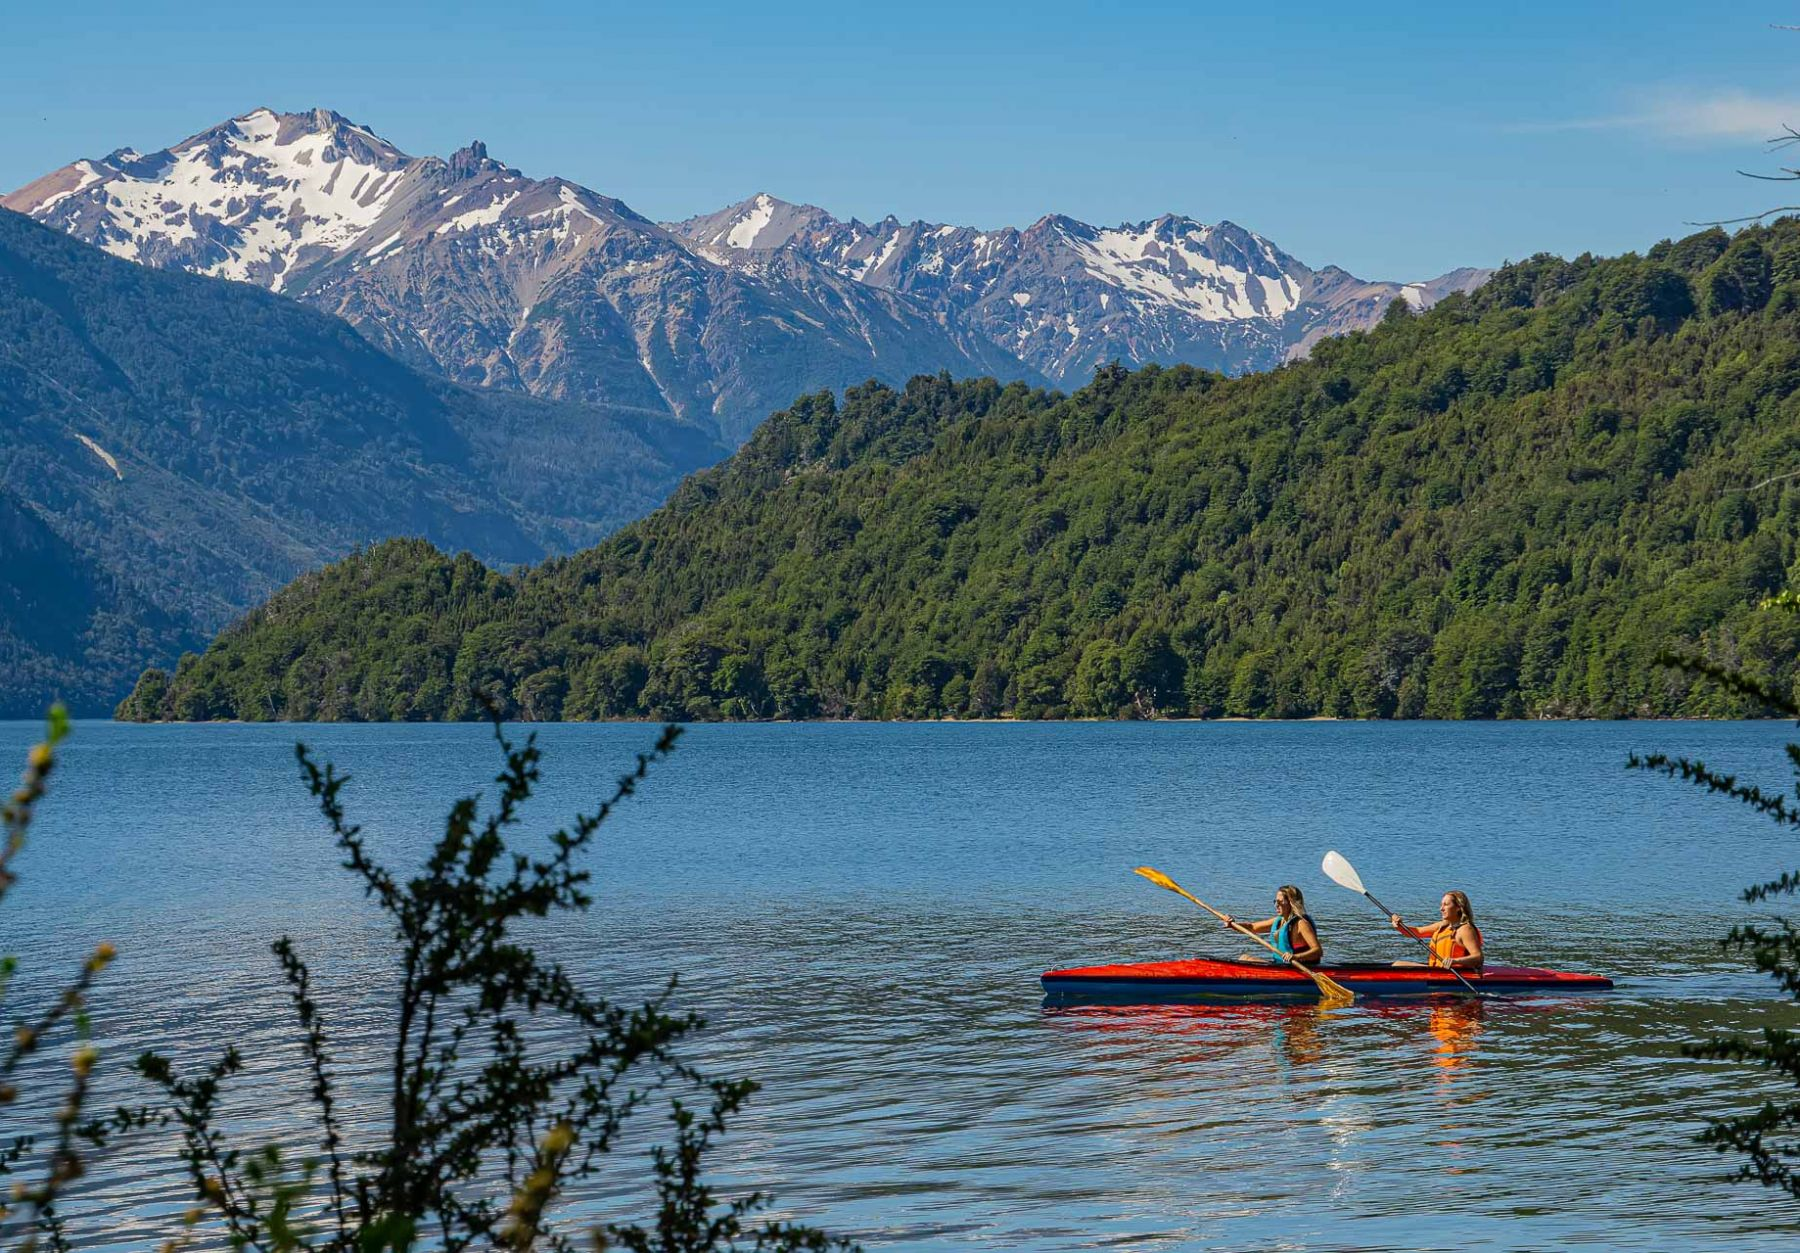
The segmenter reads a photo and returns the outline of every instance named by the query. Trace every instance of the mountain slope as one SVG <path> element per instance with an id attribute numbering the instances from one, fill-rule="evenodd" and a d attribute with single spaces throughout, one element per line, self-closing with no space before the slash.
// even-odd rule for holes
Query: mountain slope
<path id="1" fill-rule="evenodd" d="M 1263 238 L 1226 221 L 1213 227 L 1174 215 L 1106 230 L 1055 214 L 1027 228 L 989 231 L 923 222 L 844 223 L 814 206 L 795 206 L 765 194 L 671 227 L 706 255 L 730 266 L 750 266 L 772 253 L 798 253 L 868 285 L 910 295 L 1035 367 L 1060 387 L 1080 385 L 1104 364 L 1188 363 L 1233 374 L 1265 369 L 1304 354 L 1320 337 L 1372 326 L 1396 297 L 1421 308 L 1484 281 L 1490 271 L 1465 269 L 1420 284 L 1367 283 L 1331 266 L 1316 272 Z"/>
<path id="2" fill-rule="evenodd" d="M 169 614 L 110 575 L 90 553 L 63 539 L 7 488 L 0 486 L 0 685 L 0 718 L 38 717 L 58 698 L 80 713 L 100 713 L 129 687 L 146 662 L 179 655 L 183 650 L 202 647 L 206 637 L 186 616 Z"/>
<path id="3" fill-rule="evenodd" d="M 393 534 L 416 534 L 508 564 L 578 547 L 651 506 L 681 474 L 721 451 L 699 431 L 627 413 L 472 392 L 420 376 L 377 351 L 341 322 L 251 287 L 127 264 L 10 212 L 0 211 L 0 491 L 10 543 L 0 589 L 0 692 L 0 716 L 35 716 L 58 690 L 89 712 L 109 706 L 142 664 L 215 629 L 304 569 Z M 543 474 L 547 457 L 558 461 L 554 479 Z"/>
<path id="4" fill-rule="evenodd" d="M 1800 222 L 1726 236 L 1716 230 L 1613 261 L 1534 259 L 1422 315 L 1392 308 L 1374 331 L 1320 343 L 1308 361 L 1229 381 L 1185 367 L 1106 371 L 1072 397 L 941 377 L 811 396 L 771 419 L 729 463 L 689 478 L 663 508 L 592 549 L 504 578 L 416 541 L 384 545 L 305 577 L 225 632 L 174 677 L 147 673 L 124 716 L 355 718 L 472 716 L 478 689 L 523 717 L 1334 715 L 1451 717 L 1743 713 L 1742 704 L 1658 668 L 1655 655 L 1669 645 L 1702 649 L 1785 687 L 1794 684 L 1800 620 L 1756 611 L 1800 557 Z"/>
<path id="5" fill-rule="evenodd" d="M 148 156 L 129 151 L 74 163 L 6 196 L 0 203 L 130 260 L 257 283 L 336 313 L 413 368 L 462 382 L 556 398 L 648 409 L 710 428 L 735 445 L 771 410 L 802 390 L 941 370 L 1040 378 L 988 341 L 946 328 L 930 309 L 898 292 L 876 290 L 804 262 L 743 268 L 718 265 L 620 202 L 560 179 L 532 179 L 490 158 L 479 141 L 448 159 L 408 157 L 369 131 L 325 109 L 288 115 L 261 108 Z"/>

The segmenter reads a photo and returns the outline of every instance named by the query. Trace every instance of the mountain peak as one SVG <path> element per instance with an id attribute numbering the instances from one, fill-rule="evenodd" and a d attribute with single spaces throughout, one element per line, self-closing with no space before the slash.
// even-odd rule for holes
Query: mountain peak
<path id="1" fill-rule="evenodd" d="M 766 192 L 759 192 L 716 212 L 669 225 L 670 229 L 695 244 L 708 249 L 763 252 L 784 247 L 802 233 L 836 226 L 836 220 L 817 206 L 791 203 Z"/>
<path id="2" fill-rule="evenodd" d="M 453 153 L 447 160 L 448 172 L 453 180 L 464 180 L 498 164 L 490 160 L 485 142 L 474 138 L 469 144 Z"/>
<path id="3" fill-rule="evenodd" d="M 146 154 L 122 148 L 103 160 L 78 161 L 6 197 L 6 206 L 29 214 L 119 256 L 161 266 L 174 266 L 281 289 L 296 265 L 346 246 L 379 218 L 402 187 L 411 159 L 367 128 L 323 107 L 287 114 L 264 106 L 209 128 L 170 147 Z"/>
<path id="4" fill-rule="evenodd" d="M 302 123 L 311 133 L 323 133 L 352 125 L 344 116 L 329 108 L 315 107 L 290 114 L 283 114 L 265 106 L 253 111 L 248 117 L 271 118 L 279 121 L 290 120 Z"/>
<path id="5" fill-rule="evenodd" d="M 285 146 L 305 137 L 319 136 L 371 145 L 397 154 L 398 150 L 370 129 L 329 108 L 314 107 L 295 112 L 283 112 L 267 106 L 261 106 L 175 146 L 175 151 L 198 139 L 229 134 L 249 142 L 262 142 Z"/>

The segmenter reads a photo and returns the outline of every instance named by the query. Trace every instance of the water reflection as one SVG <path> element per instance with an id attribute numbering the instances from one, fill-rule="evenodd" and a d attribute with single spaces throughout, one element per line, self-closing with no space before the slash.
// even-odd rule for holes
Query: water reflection
<path id="1" fill-rule="evenodd" d="M 1156 1036 L 1158 1054 L 1171 1036 L 1194 1042 L 1202 1046 L 1181 1059 L 1185 1061 L 1216 1060 L 1230 1051 L 1248 1045 L 1272 1045 L 1291 1067 L 1302 1068 L 1317 1062 L 1323 1056 L 1319 1022 L 1336 1011 L 1312 1004 L 1196 1003 L 1139 1006 L 1058 1004 L 1047 1001 L 1043 1007 L 1044 1017 L 1062 1027 L 1126 1034 L 1147 1042 Z"/>
<path id="2" fill-rule="evenodd" d="M 1470 1058 L 1478 1036 L 1484 1011 L 1483 1002 L 1477 999 L 1433 1004 L 1429 1011 L 1429 1031 L 1440 1042 L 1436 1054 L 1438 1067 L 1446 1071 L 1457 1069 Z"/>

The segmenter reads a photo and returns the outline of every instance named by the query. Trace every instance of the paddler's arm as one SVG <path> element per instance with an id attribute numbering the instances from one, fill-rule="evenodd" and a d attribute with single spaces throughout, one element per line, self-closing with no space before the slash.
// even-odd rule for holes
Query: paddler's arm
<path id="1" fill-rule="evenodd" d="M 1291 958 L 1291 962 L 1311 965 L 1317 964 L 1322 960 L 1323 949 L 1315 928 L 1306 919 L 1300 918 L 1294 928 L 1296 948 Z"/>
<path id="2" fill-rule="evenodd" d="M 1264 934 L 1271 930 L 1275 922 L 1274 918 L 1257 921 L 1247 921 L 1238 919 L 1228 914 L 1222 924 L 1229 929 L 1241 928 L 1255 934 Z"/>
<path id="3" fill-rule="evenodd" d="M 1457 930 L 1456 941 L 1465 949 L 1465 955 L 1454 958 L 1449 963 L 1450 967 L 1456 969 L 1478 969 L 1485 963 L 1479 935 L 1473 926 L 1465 923 Z"/>
<path id="4" fill-rule="evenodd" d="M 1444 924 L 1440 921 L 1427 924 L 1421 927 L 1413 927 L 1404 923 L 1400 915 L 1394 914 L 1389 918 L 1394 929 L 1402 934 L 1421 939 L 1429 939 L 1437 933 Z"/>

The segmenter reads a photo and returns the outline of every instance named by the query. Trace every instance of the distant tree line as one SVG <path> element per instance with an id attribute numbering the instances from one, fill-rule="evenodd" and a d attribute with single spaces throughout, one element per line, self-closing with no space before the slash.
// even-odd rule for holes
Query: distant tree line
<path id="1" fill-rule="evenodd" d="M 1800 512 L 1800 224 L 1785 220 L 1730 236 L 1717 228 L 1617 259 L 1535 257 L 1420 315 L 1397 303 L 1379 328 L 1320 343 L 1306 362 L 1235 380 L 1184 367 L 1106 368 L 1073 396 L 940 376 L 808 396 L 770 419 L 730 462 L 690 477 L 661 510 L 586 551 L 507 577 L 418 541 L 386 542 L 300 579 L 169 673 L 148 671 L 118 713 L 138 719 L 461 719 L 479 716 L 481 695 L 515 718 L 1434 717 L 1734 715 L 1754 707 L 1740 694 L 1655 663 L 1674 644 L 1792 692 L 1800 619 L 1753 610 L 1787 580 Z"/>

